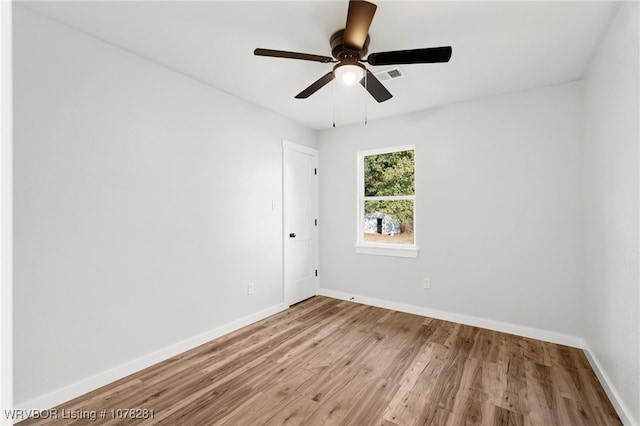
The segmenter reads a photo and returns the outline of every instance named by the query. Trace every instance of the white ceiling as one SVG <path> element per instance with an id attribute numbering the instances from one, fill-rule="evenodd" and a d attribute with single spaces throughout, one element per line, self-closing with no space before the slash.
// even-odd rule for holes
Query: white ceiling
<path id="1" fill-rule="evenodd" d="M 331 56 L 328 40 L 332 33 L 344 27 L 348 2 L 342 1 L 233 2 L 213 1 L 34 2 L 20 3 L 26 7 L 224 91 L 278 113 L 313 129 L 331 128 L 335 108 L 336 126 L 364 122 L 365 106 L 370 121 L 461 101 L 576 80 L 583 77 L 589 62 L 620 3 L 583 1 L 562 2 L 416 1 L 377 1 L 378 8 L 369 33 L 371 37 L 370 52 L 451 45 L 454 52 L 450 63 L 401 65 L 406 77 L 384 83 L 394 98 L 378 105 L 360 86 L 346 87 L 336 84 L 327 85 L 307 100 L 294 99 L 295 95 L 332 68 L 332 64 L 253 56 L 255 47 L 303 52 Z M 370 67 L 374 73 L 391 67 Z"/>

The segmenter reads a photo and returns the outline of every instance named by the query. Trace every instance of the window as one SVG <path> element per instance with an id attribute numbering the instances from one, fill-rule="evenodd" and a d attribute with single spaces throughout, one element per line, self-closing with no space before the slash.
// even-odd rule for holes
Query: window
<path id="1" fill-rule="evenodd" d="M 373 254 L 406 257 L 417 257 L 417 249 L 415 239 L 415 147 L 411 145 L 392 148 L 358 152 L 358 208 L 356 253 Z"/>

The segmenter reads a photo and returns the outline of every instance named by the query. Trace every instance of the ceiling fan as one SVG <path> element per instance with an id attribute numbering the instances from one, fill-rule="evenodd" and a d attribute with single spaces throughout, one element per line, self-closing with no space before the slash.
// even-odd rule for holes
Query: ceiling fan
<path id="1" fill-rule="evenodd" d="M 313 61 L 327 63 L 336 63 L 332 71 L 327 73 L 294 97 L 300 99 L 307 98 L 330 82 L 335 78 L 343 84 L 351 85 L 358 81 L 378 102 L 383 102 L 391 98 L 391 94 L 383 85 L 362 63 L 365 62 L 372 66 L 408 64 L 449 62 L 452 52 L 451 46 L 381 52 L 370 54 L 364 59 L 368 52 L 368 47 L 370 40 L 368 32 L 377 8 L 375 4 L 361 0 L 350 0 L 349 4 L 345 29 L 336 32 L 329 38 L 333 57 L 311 54 L 259 48 L 254 50 L 254 55 Z"/>

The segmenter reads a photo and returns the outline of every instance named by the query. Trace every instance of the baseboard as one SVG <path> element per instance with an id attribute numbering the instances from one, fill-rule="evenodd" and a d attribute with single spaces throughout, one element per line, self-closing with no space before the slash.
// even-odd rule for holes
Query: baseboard
<path id="1" fill-rule="evenodd" d="M 319 294 L 325 296 L 403 312 L 449 321 L 492 330 L 536 339 L 578 348 L 583 348 L 583 343 L 582 339 L 575 336 L 508 323 L 455 313 L 431 309 L 423 307 L 352 294 L 321 288 Z"/>
<path id="2" fill-rule="evenodd" d="M 587 343 L 585 341 L 583 348 L 585 354 L 592 368 L 615 409 L 623 424 L 629 426 L 640 426 L 640 419 L 634 419 L 633 415 L 626 405 L 622 401 L 619 394 L 616 390 L 595 354 L 590 349 Z"/>
<path id="3" fill-rule="evenodd" d="M 24 403 L 17 406 L 15 411 L 24 413 L 30 410 L 47 410 L 54 407 L 141 370 L 208 342 L 287 309 L 287 305 L 279 304 L 231 322 L 201 334 L 185 340 L 117 367 L 67 386 Z"/>

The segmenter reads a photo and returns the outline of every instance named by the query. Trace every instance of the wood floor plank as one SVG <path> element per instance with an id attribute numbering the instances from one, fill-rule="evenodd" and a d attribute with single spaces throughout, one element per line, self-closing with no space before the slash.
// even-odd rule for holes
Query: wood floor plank
<path id="1" fill-rule="evenodd" d="M 373 388 L 362 388 L 357 397 L 350 401 L 350 409 L 343 420 L 344 424 L 359 424 L 374 425 L 382 419 L 383 412 L 400 386 L 398 383 L 385 379 L 379 379 L 374 383 Z"/>
<path id="2" fill-rule="evenodd" d="M 476 341 L 472 350 L 471 349 L 470 357 L 477 358 L 493 363 L 497 363 L 499 354 L 500 344 L 499 333 L 493 330 L 479 329 Z"/>
<path id="3" fill-rule="evenodd" d="M 256 424 L 268 426 L 289 425 L 305 425 L 304 421 L 318 408 L 319 404 L 305 395 L 298 395 L 293 397 L 289 400 L 285 400 L 283 406 L 271 416 L 259 421 L 259 423 L 254 423 Z M 243 422 L 237 424 L 245 424 Z"/>
<path id="4" fill-rule="evenodd" d="M 554 392 L 553 383 L 550 381 L 540 380 L 533 376 L 528 378 L 526 383 L 527 389 L 527 396 L 529 419 L 528 417 L 529 424 L 541 424 L 539 425 L 552 424 L 555 420 L 555 414 L 558 410 L 557 403 L 557 398 Z"/>
<path id="5" fill-rule="evenodd" d="M 499 407 L 495 407 L 494 425 L 499 426 L 524 426 L 524 415 Z"/>
<path id="6" fill-rule="evenodd" d="M 375 383 L 376 379 L 369 374 L 366 370 L 362 370 L 354 375 L 349 381 L 341 382 L 324 398 L 317 405 L 317 409 L 304 420 L 303 424 L 334 425 L 347 424 L 345 419 L 351 408 L 351 404 L 362 397 L 362 392 L 368 392 L 375 387 Z"/>
<path id="7" fill-rule="evenodd" d="M 105 419 L 30 419 L 20 423 L 25 426 L 38 425 L 226 425 L 371 425 L 375 426 L 442 425 L 511 425 L 534 426 L 563 425 L 621 425 L 620 421 L 582 351 L 568 347 L 445 321 L 318 296 L 307 300 L 273 316 L 198 347 L 56 407 L 60 413 L 84 410 L 110 413 Z M 145 419 L 117 418 L 110 415 L 111 411 L 124 408 L 153 409 L 153 417 Z"/>

